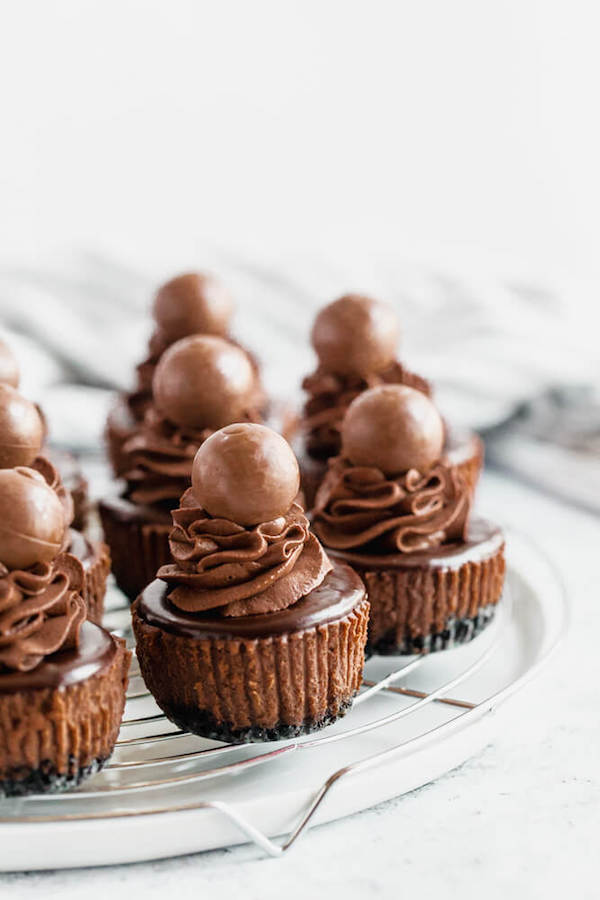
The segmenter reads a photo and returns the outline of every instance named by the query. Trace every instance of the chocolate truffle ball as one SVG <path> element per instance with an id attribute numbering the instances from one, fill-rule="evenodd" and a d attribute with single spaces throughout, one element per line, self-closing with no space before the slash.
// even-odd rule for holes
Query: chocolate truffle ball
<path id="1" fill-rule="evenodd" d="M 311 334 L 311 340 L 322 367 L 328 371 L 338 374 L 351 374 L 363 377 L 383 370 L 394 361 L 399 335 L 399 326 L 393 310 L 386 304 L 365 296 L 351 294 L 342 297 L 321 310 L 317 316 Z"/>
<path id="2" fill-rule="evenodd" d="M 255 386 L 255 376 L 247 354 L 236 346 L 220 338 L 206 335 L 194 335 L 176 342 L 163 354 L 153 377 L 153 394 L 156 407 L 168 420 L 182 427 L 199 428 L 218 428 L 242 418 L 244 412 L 250 406 Z"/>
<path id="3" fill-rule="evenodd" d="M 440 415 L 431 400 L 423 393 L 407 386 L 395 385 L 384 385 L 365 391 L 350 404 L 342 425 L 342 441 L 343 453 L 354 465 L 376 467 L 388 475 L 395 475 L 413 468 L 425 473 L 440 457 L 444 441 L 444 426 Z"/>
<path id="4" fill-rule="evenodd" d="M 15 357 L 8 345 L 3 341 L 0 340 L 0 383 L 7 384 L 15 388 L 18 387 L 20 376 L 18 365 Z"/>
<path id="5" fill-rule="evenodd" d="M 0 469 L 0 560 L 9 570 L 29 568 L 37 563 L 49 562 L 57 556 L 62 547 L 66 526 L 63 508 L 56 494 L 36 471 L 26 468 Z"/>
<path id="6" fill-rule="evenodd" d="M 233 310 L 233 302 L 228 292 L 220 282 L 209 274 L 197 273 L 187 273 L 170 280 L 161 287 L 156 295 L 153 312 L 156 323 L 167 338 L 174 341 L 193 334 L 227 335 Z"/>
<path id="7" fill-rule="evenodd" d="M 7 384 L 0 384 L 0 468 L 10 468 L 16 466 L 29 466 L 40 452 L 44 435 L 44 426 L 37 407 L 23 396 L 14 388 Z"/>
<path id="8" fill-rule="evenodd" d="M 269 521 L 286 513 L 297 495 L 300 483 L 298 462 L 287 441 L 280 435 L 265 426 L 254 424 L 232 424 L 222 429 L 209 437 L 197 451 L 192 470 L 192 483 L 194 495 L 201 506 L 214 517 L 229 519 L 245 527 Z"/>

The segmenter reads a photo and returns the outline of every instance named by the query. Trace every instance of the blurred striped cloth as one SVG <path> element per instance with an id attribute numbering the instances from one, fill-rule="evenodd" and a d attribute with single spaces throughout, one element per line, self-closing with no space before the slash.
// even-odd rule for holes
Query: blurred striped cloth
<path id="1" fill-rule="evenodd" d="M 481 273 L 448 271 L 387 260 L 369 261 L 349 259 L 336 263 L 309 256 L 275 260 L 250 258 L 213 250 L 205 254 L 199 266 L 221 276 L 238 301 L 234 335 L 256 352 L 263 364 L 265 384 L 273 396 L 300 404 L 300 381 L 316 364 L 307 338 L 317 308 L 346 291 L 360 291 L 388 300 L 398 311 L 403 331 L 400 359 L 435 383 L 438 402 L 449 420 L 480 430 L 488 442 L 488 460 L 600 513 L 600 360 L 595 335 L 580 325 L 580 304 L 572 304 L 566 291 L 555 292 L 537 284 L 503 282 Z M 18 268 L 0 271 L 0 324 L 21 362 L 23 391 L 44 406 L 55 443 L 82 453 L 95 453 L 102 447 L 101 431 L 113 391 L 132 386 L 135 364 L 143 358 L 152 325 L 149 313 L 152 296 L 158 282 L 176 273 L 169 271 L 143 273 L 114 260 L 83 254 L 60 265 L 36 269 Z"/>

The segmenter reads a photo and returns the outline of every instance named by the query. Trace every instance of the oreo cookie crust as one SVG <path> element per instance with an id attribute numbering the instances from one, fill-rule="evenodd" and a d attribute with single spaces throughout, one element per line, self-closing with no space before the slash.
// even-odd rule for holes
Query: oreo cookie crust
<path id="1" fill-rule="evenodd" d="M 28 672 L 0 672 L 0 789 L 6 796 L 21 796 L 32 793 L 61 791 L 78 784 L 82 779 L 99 770 L 111 754 L 119 732 L 124 706 L 130 655 L 123 640 L 86 620 L 81 627 L 80 642 L 77 648 L 58 652 L 47 657 L 34 669 Z"/>

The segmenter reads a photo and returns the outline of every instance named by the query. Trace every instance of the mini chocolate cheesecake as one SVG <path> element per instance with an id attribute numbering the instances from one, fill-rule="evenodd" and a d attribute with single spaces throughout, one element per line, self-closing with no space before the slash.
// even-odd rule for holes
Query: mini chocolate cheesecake
<path id="1" fill-rule="evenodd" d="M 84 621 L 81 625 L 76 646 L 49 654 L 30 672 L 3 672 L 0 664 L 0 795 L 19 796 L 34 793 L 59 792 L 75 786 L 100 770 L 111 756 L 118 734 L 124 707 L 130 656 L 123 641 L 92 622 Z"/>
<path id="2" fill-rule="evenodd" d="M 74 500 L 71 493 L 64 484 L 54 464 L 40 452 L 45 432 L 44 422 L 37 406 L 21 395 L 17 390 L 5 383 L 0 383 L 0 469 L 27 466 L 37 470 L 56 495 L 62 505 L 66 529 L 74 522 Z M 84 567 L 85 583 L 82 591 L 91 621 L 101 622 L 107 578 L 110 569 L 110 560 L 108 549 L 103 542 L 89 540 L 72 526 L 65 534 L 66 545 L 62 548 L 79 557 Z"/>
<path id="3" fill-rule="evenodd" d="M 278 612 L 229 618 L 185 613 L 169 600 L 169 586 L 158 579 L 148 586 L 134 606 L 134 624 L 141 670 L 146 684 L 169 719 L 181 728 L 206 737 L 229 742 L 277 740 L 314 731 L 334 722 L 347 711 L 361 683 L 368 614 L 364 585 L 349 566 L 336 562 L 321 584 L 290 608 Z"/>
<path id="4" fill-rule="evenodd" d="M 173 512 L 174 526 L 169 540 L 174 562 L 159 569 L 158 577 L 133 604 L 132 613 L 141 673 L 164 714 L 181 728 L 209 738 L 227 741 L 269 741 L 308 733 L 332 723 L 346 712 L 361 684 L 369 607 L 361 580 L 345 563 L 331 563 L 310 529 L 302 509 L 294 502 L 299 486 L 298 465 L 289 446 L 281 436 L 261 425 L 235 424 L 215 433 L 197 450 L 190 489 L 183 496 L 180 508 Z"/>
<path id="5" fill-rule="evenodd" d="M 410 371 L 395 358 L 399 336 L 399 326 L 395 314 L 388 305 L 365 296 L 349 294 L 324 307 L 317 316 L 311 334 L 311 341 L 318 358 L 318 367 L 314 373 L 305 378 L 302 385 L 307 397 L 302 416 L 297 423 L 292 443 L 300 465 L 302 491 L 307 509 L 313 508 L 317 491 L 326 474 L 329 459 L 338 455 L 341 449 L 341 426 L 346 411 L 353 400 L 366 390 L 381 384 L 400 384 L 416 389 L 431 397 L 432 387 L 424 378 Z M 461 432 L 447 428 L 444 450 L 450 465 L 460 465 L 473 491 L 483 463 L 483 443 L 471 432 Z"/>
<path id="6" fill-rule="evenodd" d="M 83 566 L 76 557 L 61 550 L 65 543 L 64 511 L 58 496 L 38 471 L 25 467 L 0 470 L 0 619 L 0 795 L 13 796 L 67 789 L 100 769 L 111 754 L 118 734 L 124 706 L 130 654 L 122 641 L 86 619 Z"/>
<path id="7" fill-rule="evenodd" d="M 106 541 L 110 548 L 113 570 L 119 588 L 132 600 L 153 580 L 159 567 L 170 560 L 168 540 L 171 524 L 170 511 L 178 505 L 179 498 L 190 485 L 193 460 L 198 447 L 218 428 L 233 421 L 259 422 L 261 415 L 259 411 L 264 393 L 246 352 L 219 337 L 195 335 L 174 343 L 162 356 L 153 377 L 153 400 L 141 423 L 122 449 L 126 464 L 123 475 L 126 485 L 122 494 L 102 499 L 99 506 Z"/>
<path id="8" fill-rule="evenodd" d="M 362 394 L 350 405 L 342 426 L 342 454 L 330 461 L 327 475 L 318 491 L 313 517 L 313 528 L 333 559 L 349 563 L 364 581 L 371 606 L 368 650 L 380 654 L 403 654 L 446 649 L 474 638 L 492 619 L 502 593 L 505 573 L 504 538 L 499 528 L 484 520 L 470 521 L 472 489 L 460 464 L 451 464 L 443 453 L 444 425 L 430 398 L 406 386 L 378 386 Z"/>
<path id="9" fill-rule="evenodd" d="M 135 435 L 144 418 L 145 412 L 152 404 L 152 383 L 155 370 L 164 352 L 174 343 L 185 337 L 198 334 L 211 335 L 227 339 L 238 346 L 229 334 L 234 306 L 231 296 L 222 283 L 211 274 L 193 272 L 180 275 L 168 281 L 160 287 L 154 299 L 153 310 L 154 329 L 149 342 L 147 357 L 137 367 L 137 382 L 133 391 L 119 395 L 108 415 L 105 433 L 108 456 L 115 475 L 119 477 L 124 475 L 129 465 L 128 455 L 123 450 L 125 443 Z M 255 372 L 257 384 L 260 378 L 258 363 L 252 354 L 244 349 Z M 266 403 L 263 395 L 258 405 L 261 409 Z"/>

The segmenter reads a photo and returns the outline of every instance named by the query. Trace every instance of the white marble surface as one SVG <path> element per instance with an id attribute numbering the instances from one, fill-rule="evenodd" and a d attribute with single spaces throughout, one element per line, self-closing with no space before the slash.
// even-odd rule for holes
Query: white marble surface
<path id="1" fill-rule="evenodd" d="M 572 627 L 566 644 L 538 681 L 512 701 L 511 725 L 482 754 L 432 785 L 347 819 L 314 829 L 285 859 L 267 860 L 249 846 L 152 863 L 110 868 L 0 876 L 0 897 L 30 898 L 162 897 L 175 891 L 179 898 L 195 897 L 205 890 L 218 897 L 270 898 L 320 896 L 344 889 L 344 897 L 411 897 L 456 894 L 466 899 L 559 897 L 576 889 L 579 898 L 598 897 L 596 835 L 600 804 L 597 640 L 600 627 L 600 607 L 595 562 L 600 546 L 600 522 L 593 517 L 496 474 L 486 472 L 480 492 L 479 507 L 535 537 L 563 571 L 572 603 Z"/>

